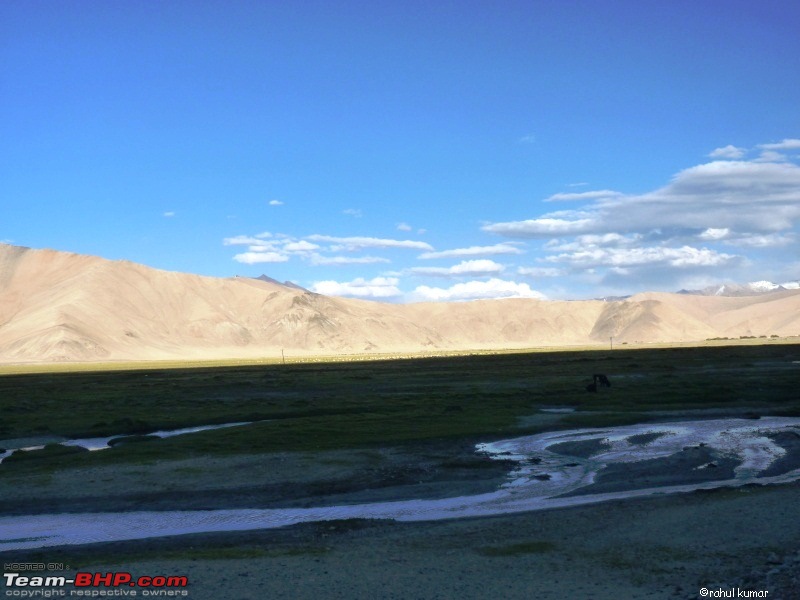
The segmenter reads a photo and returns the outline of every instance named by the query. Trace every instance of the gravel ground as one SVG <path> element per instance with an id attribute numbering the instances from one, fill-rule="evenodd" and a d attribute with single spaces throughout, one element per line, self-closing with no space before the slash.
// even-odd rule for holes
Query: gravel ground
<path id="1" fill-rule="evenodd" d="M 476 598 L 700 598 L 701 588 L 768 591 L 768 599 L 798 599 L 800 564 L 799 483 L 779 486 L 726 489 L 487 518 L 418 523 L 369 521 L 312 523 L 280 529 L 230 534 L 196 535 L 93 546 L 89 560 L 82 558 L 82 571 L 128 571 L 135 575 L 186 575 L 190 583 L 186 597 L 197 599 L 257 599 Z M 34 554 L 17 553 L 2 557 L 6 562 L 36 555 L 42 561 L 62 562 L 75 550 L 54 548 Z"/>
<path id="2" fill-rule="evenodd" d="M 310 523 L 275 530 L 197 535 L 0 554 L 4 564 L 14 561 L 73 562 L 83 571 L 129 571 L 135 576 L 186 575 L 190 582 L 184 597 L 196 599 L 428 599 L 539 598 L 543 599 L 702 598 L 701 590 L 739 592 L 770 592 L 759 597 L 787 600 L 800 598 L 800 482 L 776 486 L 755 486 L 644 498 L 505 516 L 432 522 L 347 521 Z M 102 511 L 158 509 L 329 504 L 480 493 L 494 488 L 503 480 L 508 464 L 476 458 L 471 441 L 379 449 L 243 456 L 61 471 L 47 475 L 6 471 L 0 478 L 0 513 L 11 514 L 58 511 Z"/>

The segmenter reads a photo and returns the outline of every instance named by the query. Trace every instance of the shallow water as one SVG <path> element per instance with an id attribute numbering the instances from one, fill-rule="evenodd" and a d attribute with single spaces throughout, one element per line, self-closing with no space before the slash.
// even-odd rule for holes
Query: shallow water
<path id="1" fill-rule="evenodd" d="M 105 437 L 87 438 L 51 442 L 55 444 L 66 446 L 82 447 L 90 451 L 96 451 L 108 449 L 112 447 L 111 442 L 117 439 L 129 437 L 135 437 L 129 434 Z M 250 422 L 236 422 L 232 423 L 190 427 L 173 430 L 159 431 L 146 434 L 141 434 L 141 438 L 146 436 L 164 438 L 210 430 L 239 426 L 250 424 Z M 9 456 L 18 451 L 32 451 L 44 449 L 44 445 L 25 447 L 11 448 L 0 454 L 0 463 Z"/>
<path id="2" fill-rule="evenodd" d="M 355 518 L 388 519 L 403 521 L 418 521 L 494 515 L 580 505 L 611 500 L 757 483 L 766 484 L 783 483 L 800 479 L 800 468 L 770 477 L 760 477 L 761 473 L 789 451 L 800 452 L 800 443 L 787 450 L 766 435 L 789 431 L 800 437 L 800 418 L 771 417 L 758 420 L 729 419 L 636 425 L 620 427 L 552 432 L 477 445 L 476 450 L 498 460 L 512 460 L 518 463 L 506 482 L 492 493 L 431 500 L 412 500 L 313 508 L 216 510 L 42 515 L 0 518 L 0 550 L 5 550 L 135 539 L 194 533 L 274 528 L 296 523 Z M 688 473 L 678 470 L 660 486 L 603 493 L 568 495 L 603 478 L 605 466 L 675 458 L 700 448 L 712 453 L 716 459 L 737 461 L 733 478 L 712 480 L 709 465 L 684 468 L 709 474 L 709 479 L 686 483 Z M 561 452 L 565 448 L 579 449 L 575 456 Z"/>

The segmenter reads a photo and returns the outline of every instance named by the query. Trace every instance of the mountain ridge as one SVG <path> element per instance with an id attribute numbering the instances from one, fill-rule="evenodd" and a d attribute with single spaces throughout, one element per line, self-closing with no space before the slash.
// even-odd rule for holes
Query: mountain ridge
<path id="1" fill-rule="evenodd" d="M 683 289 L 677 292 L 678 294 L 695 295 L 738 296 L 744 296 L 755 295 L 778 292 L 779 291 L 794 290 L 800 289 L 800 281 L 786 282 L 779 284 L 769 281 L 763 280 L 742 284 L 728 283 L 708 286 L 704 288 L 695 290 L 689 290 Z"/>
<path id="2" fill-rule="evenodd" d="M 800 290 L 786 290 L 751 296 L 714 296 L 647 292 L 611 302 L 599 300 L 558 301 L 531 299 L 474 300 L 470 302 L 397 304 L 325 296 L 267 278 L 232 277 L 218 278 L 160 270 L 128 261 L 111 261 L 98 257 L 0 244 L 0 362 L 69 362 L 73 361 L 250 358 L 280 355 L 283 350 L 299 354 L 343 354 L 525 348 L 540 346 L 589 345 L 630 342 L 637 343 L 702 341 L 709 338 L 800 334 Z"/>

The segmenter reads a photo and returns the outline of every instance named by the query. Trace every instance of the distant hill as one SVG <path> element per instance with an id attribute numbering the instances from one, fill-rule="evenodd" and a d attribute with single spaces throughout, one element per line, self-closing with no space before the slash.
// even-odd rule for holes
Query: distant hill
<path id="1" fill-rule="evenodd" d="M 346 354 L 370 352 L 520 348 L 556 345 L 605 344 L 613 336 L 615 343 L 697 341 L 709 338 L 800 334 L 800 290 L 784 290 L 760 295 L 735 297 L 681 294 L 647 293 L 616 301 L 552 301 L 529 299 L 484 300 L 454 303 L 423 303 L 403 305 L 323 296 L 270 278 L 215 278 L 158 270 L 134 263 L 48 250 L 34 250 L 0 243 L 0 362 L 192 359 L 275 356 L 284 351 L 297 354 Z"/>
<path id="2" fill-rule="evenodd" d="M 254 278 L 254 279 L 288 287 L 306 292 L 310 291 L 293 282 L 287 281 L 281 282 L 266 275 L 266 273 Z"/>
<path id="3" fill-rule="evenodd" d="M 679 290 L 679 294 L 695 295 L 740 297 L 741 296 L 749 296 L 782 291 L 800 289 L 800 281 L 790 282 L 779 284 L 768 281 L 757 281 L 744 284 L 723 284 L 710 286 L 697 290 Z"/>

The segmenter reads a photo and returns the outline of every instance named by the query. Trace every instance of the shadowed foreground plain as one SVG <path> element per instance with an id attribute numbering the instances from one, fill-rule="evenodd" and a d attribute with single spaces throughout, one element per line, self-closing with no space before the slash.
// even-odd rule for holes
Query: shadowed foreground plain
<path id="1" fill-rule="evenodd" d="M 712 348 L 515 354 L 364 363 L 0 376 L 3 445 L 13 438 L 51 442 L 64 437 L 128 434 L 214 423 L 262 420 L 249 426 L 121 445 L 101 452 L 61 451 L 52 445 L 39 452 L 20 452 L 0 465 L 0 509 L 3 515 L 68 512 L 315 506 L 482 493 L 504 482 L 508 465 L 475 455 L 474 444 L 553 430 L 704 418 L 800 415 L 796 381 L 800 349 L 795 344 Z M 130 570 L 135 574 L 189 574 L 192 598 L 322 598 L 575 597 L 695 598 L 701 585 L 773 586 L 771 597 L 790 598 L 800 540 L 796 524 L 797 484 L 700 492 L 508 516 L 425 523 L 346 521 L 307 524 L 269 531 L 206 535 L 4 553 L 3 560 L 41 560 L 94 569 Z M 608 374 L 613 387 L 591 395 L 583 390 L 595 372 Z"/>

